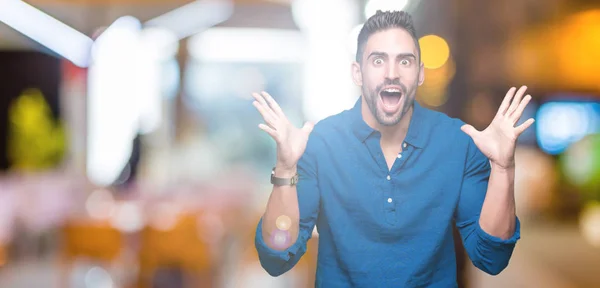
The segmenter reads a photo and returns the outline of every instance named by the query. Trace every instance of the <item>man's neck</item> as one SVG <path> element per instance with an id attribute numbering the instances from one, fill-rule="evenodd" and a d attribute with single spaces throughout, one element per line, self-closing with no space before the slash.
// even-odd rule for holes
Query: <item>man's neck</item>
<path id="1" fill-rule="evenodd" d="M 369 109 L 363 96 L 361 113 L 364 120 L 370 127 L 380 132 L 381 134 L 381 141 L 382 145 L 386 145 L 397 146 L 401 145 L 406 137 L 411 119 L 413 114 L 414 106 L 411 106 L 406 113 L 397 124 L 390 126 L 381 125 L 376 119 Z"/>

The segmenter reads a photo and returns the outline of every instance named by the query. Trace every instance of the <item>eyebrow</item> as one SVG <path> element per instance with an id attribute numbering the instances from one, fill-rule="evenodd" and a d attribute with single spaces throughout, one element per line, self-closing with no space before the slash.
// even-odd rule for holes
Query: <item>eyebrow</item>
<path id="1" fill-rule="evenodd" d="M 388 57 L 388 54 L 384 52 L 374 51 L 370 53 L 367 59 L 368 59 L 374 56 Z M 416 59 L 416 56 L 412 53 L 402 53 L 397 55 L 397 58 L 402 58 L 409 57 L 415 59 Z"/>

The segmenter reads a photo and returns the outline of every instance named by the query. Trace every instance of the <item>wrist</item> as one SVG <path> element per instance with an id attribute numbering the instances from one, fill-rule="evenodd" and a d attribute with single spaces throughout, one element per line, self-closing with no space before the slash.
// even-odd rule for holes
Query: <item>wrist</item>
<path id="1" fill-rule="evenodd" d="M 513 172 L 515 169 L 515 164 L 514 162 L 503 164 L 499 164 L 492 161 L 490 161 L 492 170 L 496 171 L 505 172 Z"/>
<path id="2" fill-rule="evenodd" d="M 291 166 L 287 166 L 279 164 L 278 163 L 275 167 L 275 177 L 284 178 L 290 178 L 294 177 L 297 173 L 297 166 L 295 165 Z"/>

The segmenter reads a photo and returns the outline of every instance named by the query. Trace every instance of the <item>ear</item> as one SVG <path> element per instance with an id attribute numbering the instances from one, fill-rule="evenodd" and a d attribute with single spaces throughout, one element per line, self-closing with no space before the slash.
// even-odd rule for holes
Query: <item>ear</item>
<path id="1" fill-rule="evenodd" d="M 351 69 L 353 81 L 357 86 L 362 86 L 363 84 L 362 74 L 360 64 L 356 61 L 351 64 Z"/>
<path id="2" fill-rule="evenodd" d="M 420 64 L 419 71 L 419 76 L 418 85 L 420 86 L 424 83 L 425 77 L 424 65 L 422 61 Z"/>

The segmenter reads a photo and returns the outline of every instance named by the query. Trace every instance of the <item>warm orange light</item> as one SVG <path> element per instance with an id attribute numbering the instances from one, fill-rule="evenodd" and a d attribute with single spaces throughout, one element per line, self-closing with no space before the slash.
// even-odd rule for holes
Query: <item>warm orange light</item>
<path id="1" fill-rule="evenodd" d="M 419 99 L 426 105 L 434 107 L 438 107 L 446 103 L 448 99 L 448 86 L 453 78 L 455 73 L 455 64 L 451 57 L 442 66 L 437 69 L 425 69 L 425 81 L 418 91 Z"/>
<path id="2" fill-rule="evenodd" d="M 580 90 L 591 90 L 600 91 L 600 82 L 598 78 L 600 72 L 600 49 L 600 9 L 595 9 L 574 14 L 562 20 L 529 30 L 513 38 L 506 51 L 506 70 L 511 81 L 524 82 L 547 89 Z"/>
<path id="3" fill-rule="evenodd" d="M 600 89 L 600 82 L 598 77 L 600 70 L 598 63 L 600 63 L 600 22 L 600 10 L 588 10 L 569 17 L 560 31 L 556 31 L 557 38 L 555 51 L 558 62 L 557 72 L 560 72 L 560 81 L 566 83 L 573 83 L 576 87 L 572 88 L 589 89 Z"/>
<path id="4" fill-rule="evenodd" d="M 448 45 L 446 41 L 442 38 L 436 35 L 428 35 L 420 38 L 419 40 L 420 48 L 421 46 L 422 61 L 426 69 L 436 69 L 442 67 L 446 63 L 448 59 L 450 54 L 450 50 Z"/>

